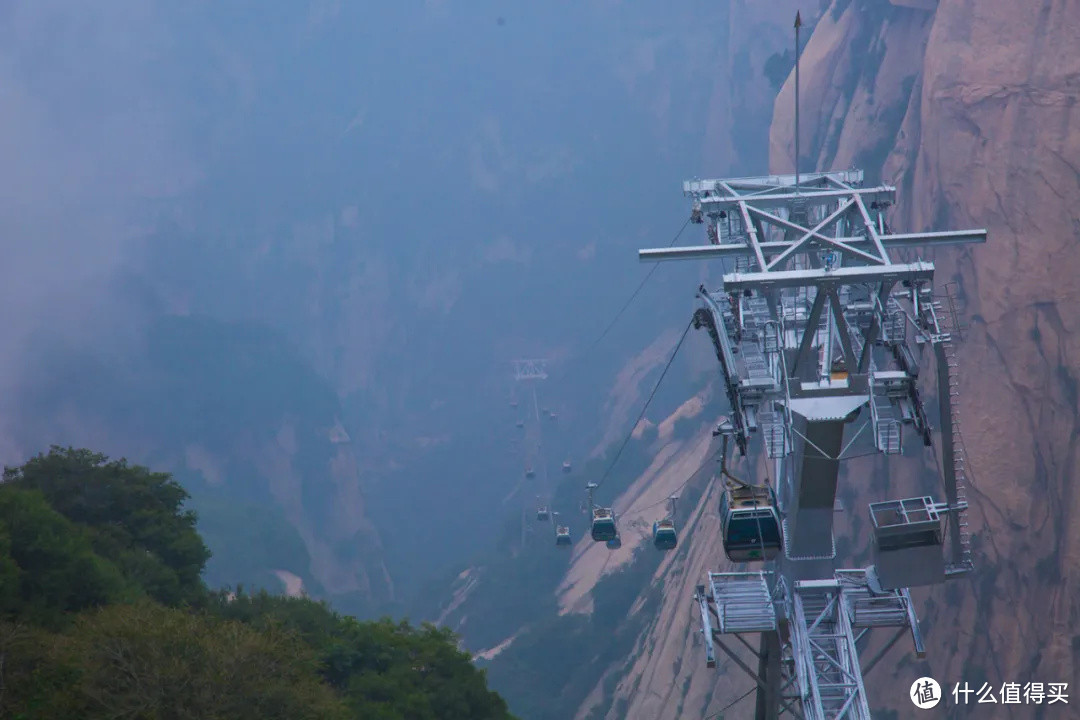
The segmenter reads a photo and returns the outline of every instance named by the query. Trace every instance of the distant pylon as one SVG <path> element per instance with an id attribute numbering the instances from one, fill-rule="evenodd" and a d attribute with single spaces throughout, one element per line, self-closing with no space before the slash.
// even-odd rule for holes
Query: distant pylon
<path id="1" fill-rule="evenodd" d="M 546 380 L 548 376 L 547 371 L 547 359 L 520 359 L 513 361 L 515 380 L 519 381 L 532 380 Z"/>

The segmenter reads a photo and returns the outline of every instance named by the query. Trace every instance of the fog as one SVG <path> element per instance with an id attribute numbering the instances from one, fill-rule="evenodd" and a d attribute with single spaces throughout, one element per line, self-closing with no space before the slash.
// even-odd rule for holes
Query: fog
<path id="1" fill-rule="evenodd" d="M 511 446 L 510 359 L 528 354 L 551 357 L 558 376 L 543 391 L 563 410 L 558 453 L 581 459 L 611 431 L 602 415 L 615 374 L 627 359 L 688 319 L 700 269 L 664 265 L 600 345 L 593 344 L 648 269 L 637 262 L 636 249 L 669 244 L 687 216 L 680 182 L 697 174 L 760 171 L 765 159 L 768 103 L 739 112 L 751 81 L 731 81 L 738 73 L 760 75 L 760 61 L 786 41 L 768 25 L 752 58 L 725 24 L 728 10 L 703 1 L 673 8 L 662 2 L 508 3 L 493 0 L 467 3 L 12 2 L 0 10 L 1 229 L 5 251 L 0 286 L 5 331 L 0 346 L 4 462 L 15 462 L 54 443 L 80 445 L 161 465 L 206 488 L 261 502 L 298 528 L 310 555 L 342 544 L 369 521 L 381 540 L 390 574 L 405 585 L 490 545 L 486 525 L 499 523 L 509 475 L 522 472 Z M 282 430 L 237 427 L 248 413 L 233 400 L 213 410 L 178 409 L 216 383 L 234 388 L 209 368 L 237 363 L 227 328 L 181 345 L 154 329 L 171 315 L 253 324 L 275 334 L 283 364 L 228 371 L 274 394 L 284 386 L 324 384 L 340 407 L 283 405 L 281 420 L 320 433 L 339 420 L 349 433 L 355 471 L 300 449 L 292 471 L 310 505 L 292 509 L 244 432 L 274 443 Z M 706 363 L 689 363 L 674 381 L 670 404 L 701 381 Z M 347 496 L 356 507 L 334 523 L 311 507 L 339 507 Z M 209 448 L 226 481 L 190 459 Z M 338 558 L 337 570 L 359 561 Z"/>

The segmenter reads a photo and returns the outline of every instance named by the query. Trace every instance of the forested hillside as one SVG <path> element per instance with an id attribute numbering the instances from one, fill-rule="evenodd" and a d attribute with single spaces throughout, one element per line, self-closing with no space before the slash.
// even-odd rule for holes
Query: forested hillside
<path id="1" fill-rule="evenodd" d="M 176 718 L 206 720 L 362 718 L 368 720 L 512 720 L 504 700 L 486 688 L 485 676 L 458 647 L 450 631 L 388 620 L 361 622 L 308 599 L 209 589 L 201 578 L 210 553 L 197 531 L 195 515 L 183 508 L 188 492 L 169 476 L 85 450 L 55 448 L 17 468 L 6 468 L 0 498 L 0 717 L 17 719 Z"/>

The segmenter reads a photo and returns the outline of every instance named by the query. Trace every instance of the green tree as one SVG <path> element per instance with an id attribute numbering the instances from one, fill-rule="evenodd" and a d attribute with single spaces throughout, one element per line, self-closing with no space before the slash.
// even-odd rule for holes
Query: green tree
<path id="1" fill-rule="evenodd" d="M 212 720 L 364 718 L 368 720 L 513 720 L 503 699 L 487 688 L 485 673 L 474 666 L 452 633 L 427 624 L 417 628 L 406 622 L 362 622 L 338 614 L 324 603 L 267 594 L 208 592 L 199 577 L 208 555 L 191 513 L 182 509 L 188 494 L 168 476 L 88 451 L 55 448 L 20 467 L 5 469 L 0 498 L 0 717 L 95 720 L 109 718 L 163 718 Z"/>
<path id="2" fill-rule="evenodd" d="M 84 531 L 53 510 L 39 492 L 3 486 L 0 490 L 0 583 L 3 587 L 0 596 L 3 610 L 9 617 L 18 616 L 35 623 L 54 626 L 62 622 L 64 613 L 75 612 L 132 596 L 132 591 L 119 570 L 111 563 L 95 554 Z"/>
<path id="3" fill-rule="evenodd" d="M 231 598 L 219 594 L 218 612 L 225 618 L 239 620 L 260 629 L 278 628 L 297 633 L 321 658 L 321 673 L 328 683 L 343 694 L 351 709 L 361 717 L 373 720 L 512 720 L 505 701 L 487 688 L 485 673 L 473 665 L 470 655 L 458 649 L 456 636 L 448 630 L 425 624 L 419 627 L 386 619 L 376 622 L 363 622 L 336 614 L 325 604 L 301 598 L 289 598 L 261 592 L 251 595 L 240 593 Z"/>
<path id="4" fill-rule="evenodd" d="M 109 461 L 106 456 L 86 450 L 53 446 L 47 455 L 41 454 L 19 467 L 4 469 L 5 489 L 32 489 L 40 492 L 51 507 L 70 521 L 85 528 L 95 552 L 112 562 L 156 600 L 171 605 L 197 600 L 205 594 L 201 574 L 210 553 L 197 532 L 195 513 L 183 509 L 188 493 L 166 473 L 153 472 L 142 466 L 130 465 L 124 460 Z"/>
<path id="5" fill-rule="evenodd" d="M 349 718 L 345 705 L 318 679 L 316 655 L 293 634 L 275 627 L 258 631 L 241 623 L 223 620 L 182 609 L 171 609 L 145 600 L 134 604 L 109 607 L 82 617 L 68 636 L 56 638 L 52 652 L 51 685 L 48 697 L 36 699 L 45 718 L 174 718 L 178 720 L 332 720 Z"/>

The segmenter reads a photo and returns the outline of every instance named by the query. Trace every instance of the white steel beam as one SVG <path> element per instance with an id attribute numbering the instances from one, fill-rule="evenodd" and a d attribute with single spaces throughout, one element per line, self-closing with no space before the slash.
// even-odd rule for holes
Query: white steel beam
<path id="1" fill-rule="evenodd" d="M 920 261 L 906 264 L 894 264 L 887 266 L 861 266 L 843 267 L 832 269 L 817 269 L 725 274 L 723 282 L 725 291 L 736 291 L 748 288 L 763 289 L 785 288 L 831 284 L 839 285 L 872 282 L 911 280 L 927 281 L 933 278 L 934 264 Z"/>
<path id="2" fill-rule="evenodd" d="M 987 232 L 984 228 L 970 230 L 922 233 L 889 234 L 877 236 L 885 249 L 917 247 L 918 246 L 943 246 L 986 242 Z M 678 260 L 710 259 L 748 255 L 754 254 L 754 249 L 748 244 L 729 243 L 721 245 L 690 246 L 673 248 L 639 249 L 639 259 L 643 262 L 652 262 Z M 832 240 L 861 250 L 875 248 L 872 241 L 860 236 L 831 238 Z M 782 252 L 793 244 L 786 241 L 758 242 L 761 252 L 768 254 Z"/>

